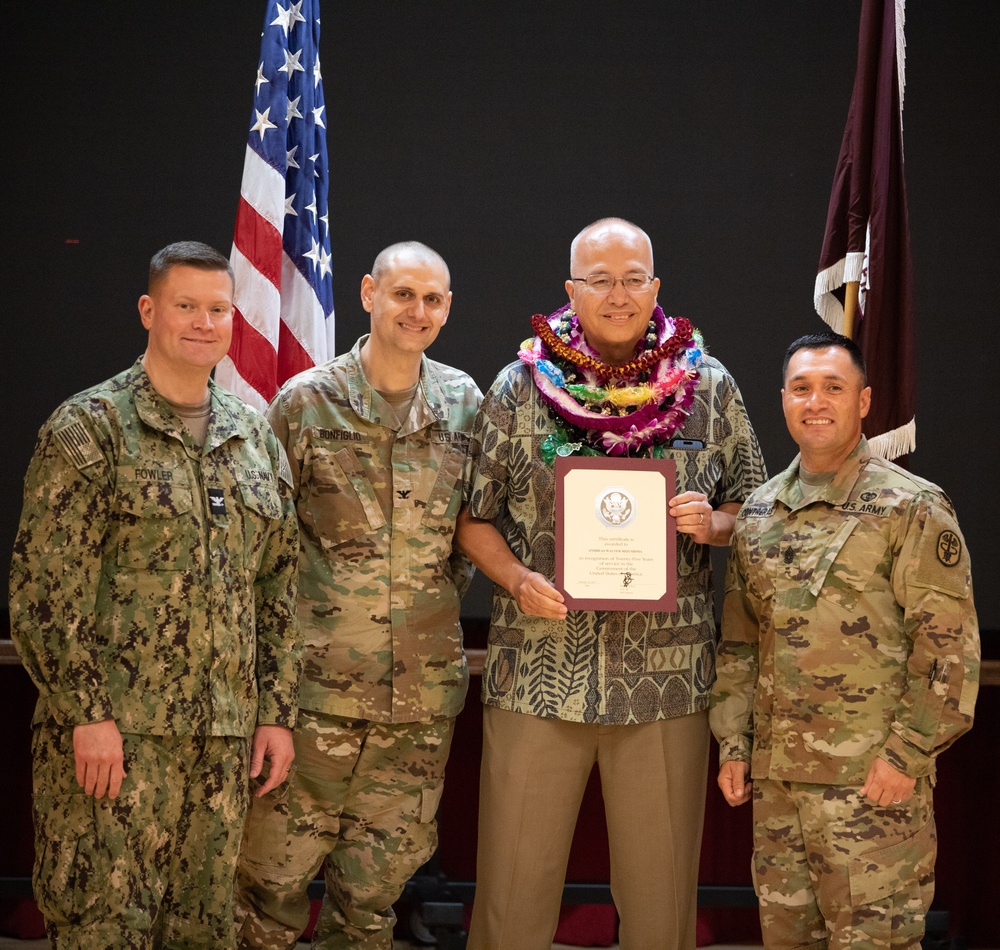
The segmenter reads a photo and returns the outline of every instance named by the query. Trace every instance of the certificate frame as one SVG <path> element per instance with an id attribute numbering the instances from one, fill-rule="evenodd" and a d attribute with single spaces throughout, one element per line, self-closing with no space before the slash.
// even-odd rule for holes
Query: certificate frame
<path id="1" fill-rule="evenodd" d="M 666 503 L 676 494 L 676 465 L 673 459 L 644 459 L 585 456 L 555 457 L 556 498 L 555 525 L 556 584 L 570 609 L 595 610 L 623 610 L 671 612 L 676 611 L 676 524 Z"/>

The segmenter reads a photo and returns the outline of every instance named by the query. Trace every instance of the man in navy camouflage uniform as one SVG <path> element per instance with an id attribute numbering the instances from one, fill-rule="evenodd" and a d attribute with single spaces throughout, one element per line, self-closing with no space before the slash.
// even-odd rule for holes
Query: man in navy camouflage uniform
<path id="1" fill-rule="evenodd" d="M 734 534 L 710 722 L 721 748 L 718 784 L 731 806 L 753 799 L 755 880 L 765 947 L 780 950 L 808 947 L 918 947 L 933 894 L 936 841 L 932 794 L 937 756 L 971 726 L 978 679 L 979 644 L 968 553 L 950 501 L 938 487 L 872 454 L 860 428 L 871 401 L 863 360 L 855 343 L 835 333 L 822 333 L 796 340 L 786 353 L 782 399 L 787 427 L 801 450 L 787 470 L 753 493 L 740 510 Z"/>
<path id="2" fill-rule="evenodd" d="M 139 299 L 140 316 L 149 335 L 146 353 L 129 370 L 66 401 L 44 425 L 25 480 L 24 505 L 11 568 L 10 608 L 13 640 L 40 694 L 33 721 L 35 894 L 54 948 L 196 947 L 216 950 L 233 946 L 233 875 L 248 799 L 249 781 L 269 758 L 271 771 L 259 794 L 283 780 L 292 760 L 300 649 L 294 610 L 298 533 L 282 450 L 264 418 L 208 379 L 231 338 L 233 279 L 226 258 L 204 244 L 183 241 L 158 251 L 151 262 L 148 292 Z"/>

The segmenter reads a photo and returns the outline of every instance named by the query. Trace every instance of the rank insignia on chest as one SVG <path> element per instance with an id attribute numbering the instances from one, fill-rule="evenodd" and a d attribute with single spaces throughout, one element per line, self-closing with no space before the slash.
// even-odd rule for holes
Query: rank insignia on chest
<path id="1" fill-rule="evenodd" d="M 224 492 L 223 488 L 213 488 L 209 487 L 207 493 L 210 513 L 214 515 L 220 515 L 225 514 L 226 510 Z"/>

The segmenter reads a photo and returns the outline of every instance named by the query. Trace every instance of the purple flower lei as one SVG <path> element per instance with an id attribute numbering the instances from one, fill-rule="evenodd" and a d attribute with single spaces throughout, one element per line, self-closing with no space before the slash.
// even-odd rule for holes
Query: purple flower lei
<path id="1" fill-rule="evenodd" d="M 625 456 L 668 441 L 682 426 L 689 412 L 700 376 L 698 369 L 705 351 L 701 335 L 696 331 L 691 341 L 677 357 L 662 359 L 651 372 L 649 384 L 667 387 L 667 396 L 658 404 L 650 403 L 617 416 L 589 409 L 566 390 L 566 374 L 571 373 L 590 383 L 597 383 L 587 372 L 571 366 L 564 369 L 556 364 L 540 339 L 536 336 L 517 353 L 520 359 L 531 366 L 534 380 L 542 398 L 566 424 L 586 432 L 587 443 L 611 456 Z M 549 326 L 558 333 L 566 315 L 571 316 L 568 344 L 586 354 L 601 358 L 585 340 L 575 315 L 567 304 L 548 317 Z M 674 324 L 657 305 L 652 315 L 653 340 L 641 339 L 637 345 L 637 354 L 641 354 L 649 341 L 651 348 L 660 345 L 674 334 Z M 679 377 L 675 383 L 671 385 L 671 377 Z"/>

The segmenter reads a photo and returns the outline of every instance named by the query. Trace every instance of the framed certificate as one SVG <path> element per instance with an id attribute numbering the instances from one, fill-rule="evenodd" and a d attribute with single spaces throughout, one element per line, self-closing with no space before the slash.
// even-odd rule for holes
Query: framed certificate
<path id="1" fill-rule="evenodd" d="M 674 460 L 557 456 L 555 460 L 556 492 L 556 587 L 562 592 L 569 609 L 671 611 L 676 610 L 676 526 L 666 503 L 675 494 L 676 472 Z"/>

